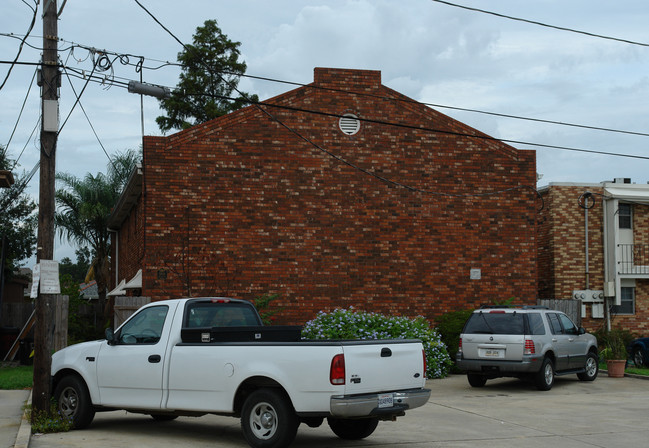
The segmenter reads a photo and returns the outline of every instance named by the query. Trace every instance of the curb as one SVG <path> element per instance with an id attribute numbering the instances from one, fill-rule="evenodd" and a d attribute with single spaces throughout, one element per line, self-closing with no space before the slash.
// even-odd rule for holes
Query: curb
<path id="1" fill-rule="evenodd" d="M 635 378 L 633 379 L 649 380 L 649 376 L 633 374 L 624 372 L 624 377 Z M 607 374 L 608 376 L 608 371 L 605 369 L 599 369 L 599 372 L 602 373 L 602 372 Z"/>
<path id="2" fill-rule="evenodd" d="M 22 417 L 21 422 L 14 446 L 14 448 L 28 448 L 31 436 L 31 425 L 29 420 L 27 408 L 25 410 Z M 27 400 L 25 403 L 26 406 L 31 405 L 32 399 L 32 393 L 31 390 Z"/>

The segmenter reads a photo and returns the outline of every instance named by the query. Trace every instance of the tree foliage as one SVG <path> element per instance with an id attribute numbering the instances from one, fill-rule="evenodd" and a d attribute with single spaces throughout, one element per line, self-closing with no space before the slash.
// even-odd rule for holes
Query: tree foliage
<path id="1" fill-rule="evenodd" d="M 89 247 L 92 257 L 92 263 L 99 294 L 100 304 L 105 301 L 108 276 L 108 256 L 110 252 L 110 236 L 108 230 L 108 219 L 131 173 L 140 159 L 140 154 L 133 149 L 116 155 L 108 166 L 108 174 L 98 173 L 94 175 L 88 173 L 82 180 L 68 173 L 57 173 L 57 179 L 61 187 L 56 190 L 55 197 L 58 208 L 55 217 L 55 224 L 61 237 L 82 247 Z"/>
<path id="2" fill-rule="evenodd" d="M 157 117 L 156 121 L 161 131 L 166 132 L 172 129 L 185 129 L 239 109 L 248 104 L 248 100 L 258 101 L 257 95 L 240 94 L 237 89 L 240 76 L 245 73 L 247 67 L 244 61 L 240 61 L 239 42 L 231 41 L 220 29 L 215 20 L 207 20 L 202 27 L 198 27 L 193 37 L 193 44 L 189 45 L 178 54 L 178 61 L 182 67 L 179 84 L 169 97 L 161 100 L 160 106 L 168 115 Z M 230 100 L 233 96 L 237 99 Z"/>
<path id="3" fill-rule="evenodd" d="M 8 247 L 5 263 L 5 269 L 8 273 L 12 273 L 18 267 L 20 262 L 32 256 L 35 249 L 37 238 L 36 232 L 37 224 L 37 204 L 29 195 L 24 192 L 24 185 L 23 178 L 14 174 L 15 182 L 10 188 L 0 188 L 0 242 L 2 236 L 6 236 Z M 14 163 L 8 157 L 4 148 L 0 145 L 0 170 L 12 170 Z"/>
<path id="4" fill-rule="evenodd" d="M 75 251 L 76 259 L 75 263 L 68 257 L 64 257 L 59 264 L 59 272 L 60 276 L 69 275 L 72 281 L 78 284 L 85 282 L 85 279 L 89 268 L 92 261 L 90 251 L 87 247 L 83 247 Z"/>

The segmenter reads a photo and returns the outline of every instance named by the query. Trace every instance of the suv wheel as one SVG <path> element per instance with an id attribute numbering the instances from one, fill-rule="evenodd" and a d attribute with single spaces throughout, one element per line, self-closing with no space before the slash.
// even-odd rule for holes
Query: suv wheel
<path id="1" fill-rule="evenodd" d="M 483 387 L 486 383 L 487 380 L 485 376 L 477 374 L 467 374 L 467 378 L 469 383 L 472 387 Z"/>
<path id="2" fill-rule="evenodd" d="M 583 381 L 594 381 L 598 374 L 599 365 L 598 364 L 598 358 L 593 352 L 589 352 L 586 358 L 585 366 L 585 371 L 581 373 L 577 374 L 578 378 Z"/>
<path id="3" fill-rule="evenodd" d="M 546 356 L 543 361 L 541 369 L 537 373 L 535 377 L 535 381 L 536 385 L 539 390 L 546 391 L 551 389 L 554 383 L 554 368 L 552 360 Z"/>

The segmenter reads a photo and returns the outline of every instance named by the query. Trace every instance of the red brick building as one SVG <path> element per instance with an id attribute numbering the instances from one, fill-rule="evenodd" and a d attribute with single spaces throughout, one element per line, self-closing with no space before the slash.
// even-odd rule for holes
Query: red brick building
<path id="1" fill-rule="evenodd" d="M 629 330 L 640 335 L 646 335 L 649 329 L 649 185 L 631 184 L 629 179 L 617 179 L 613 182 L 605 182 L 598 184 L 584 184 L 564 183 L 552 184 L 540 190 L 545 203 L 539 223 L 539 297 L 543 299 L 582 299 L 582 325 L 591 331 L 608 326 Z M 605 302 L 611 307 L 610 317 L 605 311 Z"/>
<path id="2" fill-rule="evenodd" d="M 320 311 L 349 306 L 391 314 L 435 316 L 448 311 L 515 298 L 517 303 L 535 304 L 537 290 L 536 221 L 540 203 L 534 189 L 536 181 L 535 152 L 517 150 L 382 85 L 379 71 L 316 68 L 314 82 L 263 102 L 261 107 L 252 106 L 166 137 L 144 137 L 142 167 L 132 177 L 112 217 L 113 245 L 112 267 L 114 283 L 130 280 L 141 268 L 141 294 L 157 300 L 183 296 L 223 295 L 251 300 L 266 293 L 280 293 L 280 322 L 303 323 Z"/>

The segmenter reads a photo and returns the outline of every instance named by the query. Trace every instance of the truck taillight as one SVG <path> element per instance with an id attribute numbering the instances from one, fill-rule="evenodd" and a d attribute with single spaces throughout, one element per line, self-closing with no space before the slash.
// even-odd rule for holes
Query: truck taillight
<path id="1" fill-rule="evenodd" d="M 339 354 L 334 356 L 331 363 L 330 376 L 330 381 L 332 385 L 345 385 L 345 363 L 344 354 Z"/>
<path id="2" fill-rule="evenodd" d="M 423 361 L 423 374 L 424 378 L 426 378 L 427 366 L 427 362 L 425 350 L 422 349 Z"/>
<path id="3" fill-rule="evenodd" d="M 524 353 L 526 355 L 531 355 L 535 354 L 535 349 L 534 342 L 531 340 L 525 340 L 525 344 Z"/>

